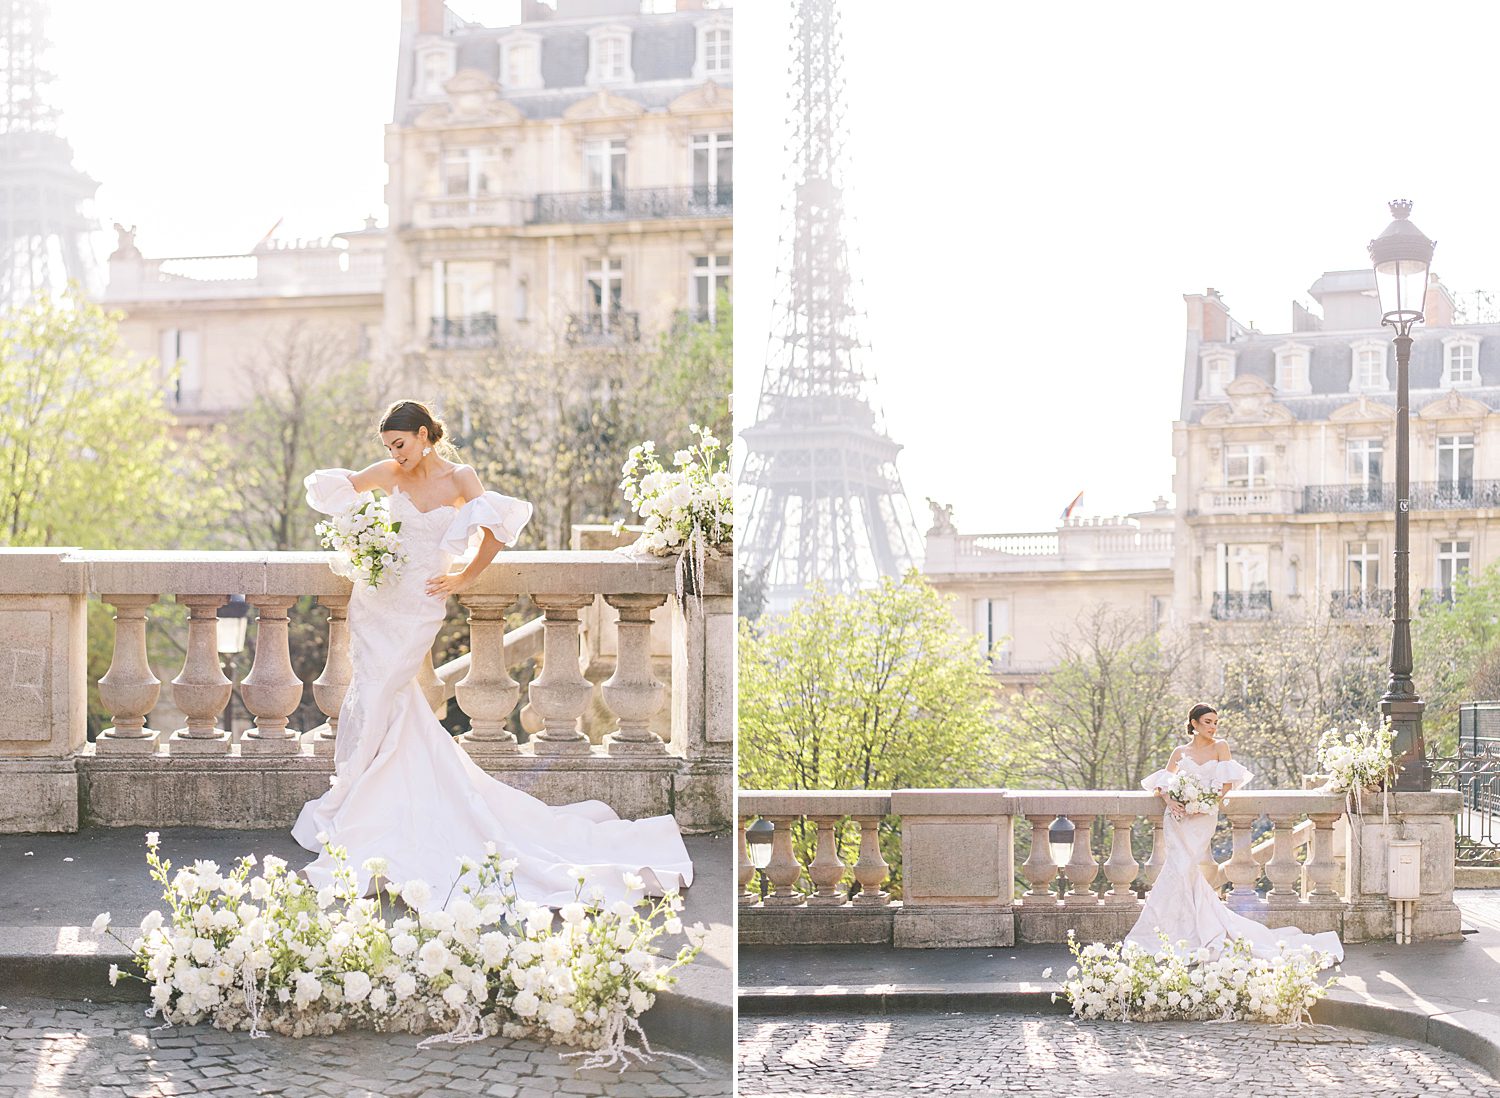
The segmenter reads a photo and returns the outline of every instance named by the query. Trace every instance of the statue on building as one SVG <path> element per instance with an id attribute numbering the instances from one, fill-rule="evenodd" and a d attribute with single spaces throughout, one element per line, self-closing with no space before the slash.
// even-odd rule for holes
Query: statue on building
<path id="1" fill-rule="evenodd" d="M 940 504 L 928 496 L 926 501 L 932 513 L 932 526 L 926 533 L 926 537 L 939 536 L 956 536 L 958 532 L 953 521 L 953 506 L 949 504 Z"/>
<path id="2" fill-rule="evenodd" d="M 142 254 L 134 242 L 138 226 L 134 225 L 127 229 L 120 223 L 114 223 L 113 228 L 117 235 L 117 246 L 114 252 L 109 256 L 109 260 L 124 259 L 142 259 Z"/>

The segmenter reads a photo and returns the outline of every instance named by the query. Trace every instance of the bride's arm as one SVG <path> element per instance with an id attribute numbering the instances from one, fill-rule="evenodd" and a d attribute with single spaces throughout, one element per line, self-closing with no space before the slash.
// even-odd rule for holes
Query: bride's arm
<path id="1" fill-rule="evenodd" d="M 376 462 L 351 475 L 349 479 L 356 491 L 363 492 L 376 487 L 389 492 L 393 484 L 393 471 L 396 465 L 394 459 L 387 459 Z"/>

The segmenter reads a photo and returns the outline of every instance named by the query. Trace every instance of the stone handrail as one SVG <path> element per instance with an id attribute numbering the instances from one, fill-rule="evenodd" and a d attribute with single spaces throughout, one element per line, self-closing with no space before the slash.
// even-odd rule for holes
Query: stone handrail
<path id="1" fill-rule="evenodd" d="M 352 679 L 347 620 L 351 584 L 331 572 L 323 552 L 90 551 L 50 548 L 0 550 L 0 667 L 16 668 L 0 695 L 0 831 L 74 829 L 81 818 L 108 825 L 279 826 L 290 822 L 301 802 L 328 785 L 339 712 Z M 610 551 L 520 552 L 503 552 L 472 587 L 455 596 L 468 615 L 471 654 L 450 691 L 472 726 L 457 740 L 478 763 L 553 803 L 597 797 L 630 817 L 673 811 L 690 831 L 726 826 L 730 815 L 732 600 L 732 559 L 710 561 L 702 600 L 676 601 L 673 560 L 632 558 Z M 253 661 L 237 690 L 254 723 L 236 744 L 219 722 L 236 686 L 222 672 L 216 644 L 217 611 L 231 592 L 243 594 L 258 616 Z M 116 610 L 111 664 L 97 685 L 112 720 L 93 744 L 86 739 L 87 601 L 91 594 Z M 152 607 L 167 595 L 189 609 L 186 652 L 180 673 L 163 685 L 147 661 L 146 626 Z M 328 613 L 327 659 L 321 670 L 291 666 L 288 611 L 303 596 L 313 596 Z M 617 650 L 608 680 L 590 682 L 581 662 L 580 631 L 600 599 L 610 609 L 607 625 Z M 507 725 L 523 691 L 507 669 L 540 646 L 544 670 L 524 691 L 539 730 L 523 744 Z M 665 612 L 672 623 L 670 690 L 652 674 L 652 619 Z M 505 613 L 524 594 L 543 612 L 507 645 Z M 171 732 L 147 727 L 164 689 L 186 720 Z M 306 731 L 289 727 L 309 686 L 326 722 Z M 438 708 L 450 690 L 429 663 L 417 676 L 429 703 Z M 612 728 L 596 745 L 580 730 L 580 719 L 591 706 L 601 709 Z M 665 739 L 653 729 L 658 711 L 671 712 Z"/>
<path id="2" fill-rule="evenodd" d="M 759 816 L 776 824 L 764 901 L 753 891 L 754 874 L 742 842 L 739 863 L 742 942 L 886 942 L 901 946 L 987 946 L 1064 941 L 1070 930 L 1083 940 L 1119 940 L 1132 927 L 1165 861 L 1163 803 L 1145 791 L 970 790 L 741 792 L 738 808 L 742 829 Z M 1386 832 L 1379 816 L 1348 816 L 1343 795 L 1316 790 L 1276 791 L 1244 790 L 1229 793 L 1222 810 L 1231 827 L 1232 855 L 1222 866 L 1207 860 L 1200 868 L 1212 885 L 1230 885 L 1225 899 L 1231 908 L 1267 925 L 1338 931 L 1350 942 L 1383 936 L 1391 921 L 1384 871 Z M 1407 827 L 1424 842 L 1419 938 L 1456 935 L 1458 910 L 1452 903 L 1455 793 L 1392 794 Z M 885 892 L 889 871 L 878 846 L 879 825 L 893 817 L 901 839 L 901 898 L 895 901 Z M 1051 859 L 1047 830 L 1058 814 L 1069 817 L 1077 829 L 1070 859 L 1060 872 Z M 814 856 L 803 866 L 795 855 L 792 825 L 804 820 L 815 828 Z M 859 855 L 852 866 L 839 853 L 845 826 L 858 826 Z M 1137 859 L 1136 828 L 1150 827 L 1150 853 L 1144 864 Z M 1254 824 L 1268 816 L 1273 835 L 1253 844 Z M 1017 867 L 1018 825 L 1029 839 L 1029 853 Z M 1263 873 L 1271 887 L 1263 897 L 1254 888 Z M 883 913 L 886 921 L 873 926 L 874 913 Z"/>

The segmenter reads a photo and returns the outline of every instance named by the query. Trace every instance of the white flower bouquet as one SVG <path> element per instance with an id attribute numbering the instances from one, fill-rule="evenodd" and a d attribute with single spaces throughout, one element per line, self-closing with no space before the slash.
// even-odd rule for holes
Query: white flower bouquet
<path id="1" fill-rule="evenodd" d="M 677 592 L 680 599 L 685 589 L 700 591 L 706 556 L 718 556 L 718 547 L 732 539 L 733 485 L 728 470 L 729 452 L 719 459 L 720 441 L 705 427 L 691 423 L 690 430 L 697 438 L 696 445 L 676 451 L 671 470 L 662 464 L 651 440 L 633 448 L 622 468 L 621 491 L 644 522 L 645 532 L 637 544 L 648 552 L 658 556 L 678 555 Z M 616 523 L 616 532 L 624 525 Z"/>
<path id="2" fill-rule="evenodd" d="M 556 930 L 551 909 L 517 900 L 510 880 L 514 865 L 490 850 L 484 861 L 459 860 L 476 882 L 438 908 L 425 881 L 386 882 L 384 859 L 368 859 L 364 868 L 388 895 L 403 897 L 408 911 L 388 921 L 384 897 L 361 898 L 343 848 L 326 846 L 336 863 L 334 884 L 315 890 L 269 855 L 252 878 L 253 854 L 226 872 L 207 860 L 172 873 L 171 862 L 159 859 L 155 832 L 147 836 L 151 876 L 162 883 L 170 915 L 151 911 L 129 944 L 110 931 L 107 912 L 93 924 L 132 950 L 136 972 L 110 971 L 111 983 L 123 975 L 150 984 L 153 1007 L 167 1022 L 196 1023 L 207 1019 L 222 1029 L 248 1028 L 254 1037 L 268 1030 L 294 1036 L 326 1034 L 354 1024 L 385 1031 L 443 1030 L 428 1041 L 471 1041 L 503 1031 L 594 1051 L 586 1067 L 647 1058 L 624 1042 L 629 1031 L 642 1035 L 637 1019 L 702 949 L 703 927 L 695 924 L 674 956 L 663 960 L 656 939 L 681 930 L 681 899 L 675 892 L 647 906 L 619 901 L 606 910 L 596 898 L 565 905 Z M 628 890 L 640 889 L 641 879 L 626 875 Z"/>
<path id="3" fill-rule="evenodd" d="M 1301 951 L 1284 952 L 1270 959 L 1253 957 L 1249 940 L 1236 938 L 1216 959 L 1204 948 L 1192 953 L 1172 949 L 1166 935 L 1161 935 L 1164 948 L 1153 955 L 1134 943 L 1080 945 L 1069 931 L 1069 948 L 1077 963 L 1068 970 L 1062 993 L 1071 1005 L 1074 1016 L 1081 1018 L 1131 1020 L 1240 1020 L 1289 1023 L 1307 1020 L 1309 1008 L 1325 994 L 1334 977 L 1320 983 L 1318 972 L 1334 963 L 1331 955 Z"/>
<path id="4" fill-rule="evenodd" d="M 391 518 L 389 497 L 377 499 L 365 492 L 356 501 L 339 514 L 317 523 L 315 530 L 323 547 L 335 553 L 329 567 L 337 574 L 375 590 L 387 576 L 396 577 L 408 558 L 400 544 L 399 533 L 402 523 Z"/>
<path id="5" fill-rule="evenodd" d="M 1394 735 L 1388 721 L 1373 729 L 1365 722 L 1361 722 L 1355 731 L 1344 732 L 1336 727 L 1329 728 L 1320 738 L 1318 748 L 1318 764 L 1321 771 L 1329 775 L 1328 788 L 1338 792 L 1358 791 L 1383 785 L 1393 772 L 1392 746 Z"/>
<path id="6" fill-rule="evenodd" d="M 1187 771 L 1180 770 L 1172 774 L 1165 787 L 1166 794 L 1181 804 L 1188 815 L 1217 813 L 1220 787 L 1203 781 L 1199 776 Z"/>

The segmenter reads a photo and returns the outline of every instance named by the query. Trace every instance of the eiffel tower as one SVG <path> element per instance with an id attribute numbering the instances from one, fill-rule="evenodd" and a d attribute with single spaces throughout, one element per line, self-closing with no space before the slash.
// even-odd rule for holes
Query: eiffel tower
<path id="1" fill-rule="evenodd" d="M 0 0 L 0 308 L 23 305 L 42 295 L 60 294 L 72 280 L 88 290 L 94 273 L 86 236 L 95 226 L 82 210 L 82 204 L 93 196 L 99 184 L 72 166 L 72 146 L 56 132 L 56 111 L 45 101 L 43 88 L 53 77 L 46 69 L 45 0 Z"/>
<path id="2" fill-rule="evenodd" d="M 750 496 L 744 551 L 748 577 L 763 585 L 764 609 L 776 614 L 807 594 L 815 581 L 827 591 L 847 593 L 873 584 L 882 575 L 901 575 L 918 557 L 916 528 L 895 464 L 901 446 L 885 434 L 873 398 L 873 375 L 863 364 L 869 348 L 863 329 L 863 314 L 856 308 L 842 213 L 843 79 L 839 65 L 843 47 L 835 0 L 799 0 L 792 25 L 795 33 L 789 108 L 797 123 L 790 141 L 792 192 L 789 264 L 777 273 L 779 285 L 755 424 L 740 433 L 748 449 L 740 482 Z"/>

